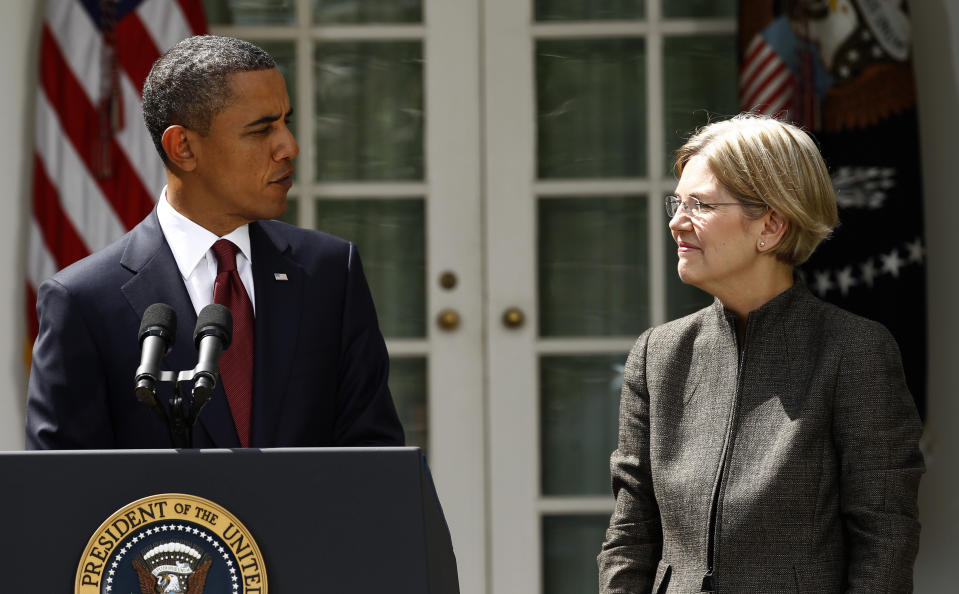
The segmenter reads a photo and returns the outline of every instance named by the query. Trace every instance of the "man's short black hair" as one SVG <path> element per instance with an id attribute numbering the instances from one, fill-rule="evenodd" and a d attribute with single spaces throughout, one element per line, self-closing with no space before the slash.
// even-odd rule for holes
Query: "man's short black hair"
<path id="1" fill-rule="evenodd" d="M 215 115 L 232 101 L 232 93 L 229 83 L 229 74 L 275 68 L 277 63 L 268 53 L 252 43 L 229 37 L 202 35 L 185 39 L 176 44 L 154 63 L 143 87 L 142 106 L 145 124 L 164 163 L 169 161 L 162 144 L 162 135 L 170 125 L 180 125 L 204 135 L 208 133 Z"/>

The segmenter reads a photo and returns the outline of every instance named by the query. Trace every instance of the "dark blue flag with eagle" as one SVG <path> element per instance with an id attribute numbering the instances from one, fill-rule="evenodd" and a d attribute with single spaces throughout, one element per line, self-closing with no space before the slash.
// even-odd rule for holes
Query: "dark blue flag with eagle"
<path id="1" fill-rule="evenodd" d="M 819 297 L 888 326 L 899 343 L 909 387 L 923 416 L 925 411 L 926 357 L 925 253 L 915 88 L 911 60 L 911 34 L 907 3 L 901 0 L 740 0 L 740 107 L 745 111 L 763 112 L 796 123 L 815 135 L 835 185 L 841 225 L 802 268 L 807 284 Z"/>

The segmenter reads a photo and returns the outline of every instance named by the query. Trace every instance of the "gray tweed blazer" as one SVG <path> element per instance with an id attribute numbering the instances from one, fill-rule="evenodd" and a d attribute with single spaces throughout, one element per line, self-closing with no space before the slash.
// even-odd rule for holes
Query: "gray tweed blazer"
<path id="1" fill-rule="evenodd" d="M 912 592 L 912 567 L 918 548 L 917 491 L 924 464 L 918 445 L 922 426 L 905 383 L 897 343 L 883 326 L 817 300 L 799 280 L 792 287 L 749 315 L 742 348 L 738 349 L 733 315 L 717 301 L 700 312 L 646 331 L 636 342 L 626 364 L 621 403 L 618 448 L 611 457 L 612 488 L 617 502 L 598 561 L 601 593 L 700 592 L 706 582 L 718 593 L 764 592 Z"/>

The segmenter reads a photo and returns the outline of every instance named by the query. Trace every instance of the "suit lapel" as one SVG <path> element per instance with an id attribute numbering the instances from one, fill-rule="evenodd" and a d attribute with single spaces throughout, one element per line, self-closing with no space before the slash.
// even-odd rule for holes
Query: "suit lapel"
<path id="1" fill-rule="evenodd" d="M 177 330 L 175 346 L 162 363 L 162 369 L 179 371 L 194 368 L 197 360 L 197 352 L 192 340 L 197 316 L 172 253 L 162 233 L 155 210 L 147 218 L 131 231 L 128 243 L 120 263 L 135 274 L 120 290 L 141 319 L 147 307 L 155 303 L 165 303 L 174 308 L 177 314 Z M 213 397 L 204 408 L 199 423 L 206 430 L 214 447 L 241 447 L 221 384 L 218 385 Z"/>
<path id="2" fill-rule="evenodd" d="M 285 397 L 296 344 L 303 297 L 303 271 L 301 266 L 290 257 L 288 241 L 269 223 L 251 223 L 250 231 L 256 307 L 254 365 L 254 387 L 252 445 L 258 447 L 277 445 L 279 413 Z"/>

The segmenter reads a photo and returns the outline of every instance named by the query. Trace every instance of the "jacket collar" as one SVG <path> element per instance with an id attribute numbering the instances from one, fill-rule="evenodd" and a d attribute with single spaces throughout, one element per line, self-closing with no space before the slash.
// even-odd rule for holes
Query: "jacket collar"
<path id="1" fill-rule="evenodd" d="M 305 274 L 301 265 L 294 259 L 290 244 L 277 223 L 251 223 L 249 227 L 257 308 L 255 326 L 253 447 L 273 444 L 291 370 L 298 337 Z M 196 314 L 171 250 L 164 237 L 155 210 L 130 232 L 120 263 L 134 274 L 120 289 L 139 317 L 151 304 L 161 302 L 172 306 L 178 314 L 178 321 L 175 346 L 161 364 L 164 370 L 192 369 L 196 362 L 197 354 L 192 337 L 196 321 Z M 214 395 L 203 410 L 199 421 L 214 446 L 231 448 L 240 446 L 222 385 L 218 385 Z"/>
<path id="2" fill-rule="evenodd" d="M 177 329 L 175 343 L 169 354 L 161 362 L 161 370 L 179 371 L 193 368 L 197 361 L 197 351 L 192 339 L 197 317 L 171 250 L 162 233 L 155 209 L 129 233 L 120 264 L 135 274 L 121 287 L 121 292 L 136 312 L 137 317 L 141 318 L 146 308 L 155 303 L 165 303 L 173 307 L 177 314 Z M 206 430 L 208 441 L 216 447 L 239 447 L 240 443 L 234 427 L 231 414 L 221 385 L 218 385 L 212 398 L 205 406 L 198 422 L 197 431 Z M 172 394 L 172 389 L 164 387 L 164 394 Z"/>
<path id="3" fill-rule="evenodd" d="M 788 288 L 748 314 L 747 325 L 760 324 L 766 325 L 771 320 L 779 318 L 799 301 L 812 297 L 802 277 L 797 271 L 793 273 L 793 284 Z M 712 306 L 715 313 L 734 328 L 735 320 L 735 314 L 724 306 L 718 298 L 714 298 Z"/>

